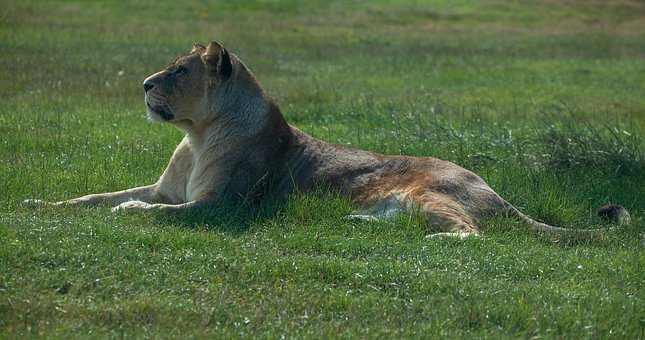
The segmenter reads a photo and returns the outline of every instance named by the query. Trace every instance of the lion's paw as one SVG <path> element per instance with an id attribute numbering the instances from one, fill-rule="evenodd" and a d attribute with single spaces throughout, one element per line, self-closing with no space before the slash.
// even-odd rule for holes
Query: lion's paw
<path id="1" fill-rule="evenodd" d="M 130 201 L 124 202 L 112 208 L 111 210 L 113 213 L 120 212 L 128 210 L 129 211 L 135 210 L 142 211 L 146 211 L 151 209 L 154 205 L 142 201 L 132 200 L 134 201 Z"/>
<path id="2" fill-rule="evenodd" d="M 53 202 L 50 202 L 39 199 L 26 199 L 22 201 L 22 205 L 29 207 L 35 207 L 52 206 L 57 205 Z"/>
<path id="3" fill-rule="evenodd" d="M 479 237 L 479 234 L 475 232 L 440 232 L 438 233 L 437 233 L 426 235 L 426 239 L 450 239 L 448 238 L 462 239 L 460 240 L 466 239 L 470 237 Z"/>
<path id="4" fill-rule="evenodd" d="M 344 216 L 344 219 L 352 221 L 357 221 L 374 222 L 378 222 L 380 221 L 378 217 L 377 216 L 361 214 L 352 214 Z"/>

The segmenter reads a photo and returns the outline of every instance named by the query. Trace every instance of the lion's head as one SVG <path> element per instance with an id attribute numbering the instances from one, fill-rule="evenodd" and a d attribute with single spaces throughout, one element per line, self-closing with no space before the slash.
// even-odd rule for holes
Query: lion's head
<path id="1" fill-rule="evenodd" d="M 153 120 L 177 123 L 181 122 L 198 123 L 208 119 L 217 105 L 216 101 L 222 101 L 222 95 L 217 95 L 217 91 L 227 86 L 227 82 L 231 82 L 236 69 L 243 68 L 235 56 L 230 55 L 226 49 L 216 42 L 212 42 L 206 46 L 195 44 L 189 54 L 179 57 L 166 68 L 146 78 L 143 83 L 145 94 L 145 103 L 149 117 Z"/>

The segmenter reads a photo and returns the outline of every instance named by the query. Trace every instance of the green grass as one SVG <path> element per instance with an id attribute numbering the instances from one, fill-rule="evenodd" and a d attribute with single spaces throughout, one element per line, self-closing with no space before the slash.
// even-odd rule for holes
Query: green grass
<path id="1" fill-rule="evenodd" d="M 633 1 L 590 2 L 584 1 L 240 1 L 230 2 L 12 1 L 0 1 L 0 228 L 0 338 L 44 337 L 330 337 L 645 338 L 644 216 L 645 212 L 645 4 Z M 27 209 L 18 203 L 27 197 L 54 200 L 152 183 L 160 173 L 182 135 L 169 126 L 146 123 L 141 86 L 142 80 L 196 43 L 217 39 L 243 58 L 282 108 L 289 121 L 318 138 L 386 153 L 433 156 L 451 160 L 482 175 L 496 191 L 527 213 L 546 222 L 576 228 L 601 227 L 594 209 L 607 202 L 621 203 L 632 213 L 633 225 L 594 240 L 531 235 L 517 222 L 502 217 L 486 223 L 483 238 L 463 240 L 426 240 L 427 228 L 414 216 L 402 216 L 394 223 L 354 223 L 342 218 L 353 209 L 349 202 L 330 193 L 297 194 L 284 203 L 266 202 L 260 206 L 221 206 L 204 216 L 113 215 L 107 207 L 81 210 Z"/>

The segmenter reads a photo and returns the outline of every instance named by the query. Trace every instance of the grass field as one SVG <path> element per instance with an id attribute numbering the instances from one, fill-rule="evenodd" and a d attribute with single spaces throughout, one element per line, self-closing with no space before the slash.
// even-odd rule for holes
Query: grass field
<path id="1" fill-rule="evenodd" d="M 0 1 L 0 323 L 0 338 L 45 337 L 326 337 L 645 338 L 645 138 L 645 3 L 633 1 L 411 1 L 129 1 Z M 597 228 L 603 226 L 594 209 L 608 202 L 623 204 L 632 214 L 633 224 L 594 240 L 532 235 L 513 219 L 499 218 L 485 223 L 484 237 L 462 240 L 427 240 L 428 229 L 413 216 L 403 216 L 394 223 L 357 223 L 342 219 L 353 209 L 350 203 L 329 193 L 298 194 L 285 203 L 267 203 L 258 207 L 222 206 L 207 215 L 182 219 L 147 214 L 113 215 L 108 207 L 81 210 L 29 209 L 19 205 L 24 198 L 57 200 L 154 182 L 182 136 L 175 128 L 146 122 L 141 81 L 196 43 L 217 39 L 244 59 L 293 124 L 321 139 L 385 153 L 433 156 L 450 160 L 480 174 L 498 193 L 530 215 L 545 222 L 575 228 Z"/>

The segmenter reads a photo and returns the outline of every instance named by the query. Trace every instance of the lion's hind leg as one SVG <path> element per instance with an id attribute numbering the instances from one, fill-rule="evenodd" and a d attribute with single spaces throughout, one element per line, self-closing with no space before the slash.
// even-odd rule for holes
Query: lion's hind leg
<path id="1" fill-rule="evenodd" d="M 394 219 L 403 209 L 402 201 L 395 195 L 390 195 L 369 205 L 360 210 L 355 211 L 351 214 L 346 216 L 347 219 L 371 222 Z"/>
<path id="2" fill-rule="evenodd" d="M 479 231 L 473 220 L 464 209 L 463 205 L 450 196 L 441 193 L 433 192 L 427 192 L 417 195 L 407 192 L 402 192 L 398 193 L 392 193 L 384 198 L 370 204 L 358 211 L 345 217 L 348 219 L 371 222 L 394 219 L 400 212 L 405 211 L 411 214 L 420 214 L 432 229 L 440 232 L 428 235 L 429 238 L 435 238 L 454 237 L 462 239 L 473 236 L 479 235 Z"/>
<path id="3" fill-rule="evenodd" d="M 428 238 L 438 238 L 453 237 L 463 239 L 472 236 L 479 236 L 479 230 L 472 217 L 468 214 L 463 205 L 451 197 L 445 194 L 436 192 L 427 192 L 415 197 L 411 197 L 408 202 L 408 206 L 413 209 L 417 208 L 431 227 L 440 232 L 427 235 Z"/>

